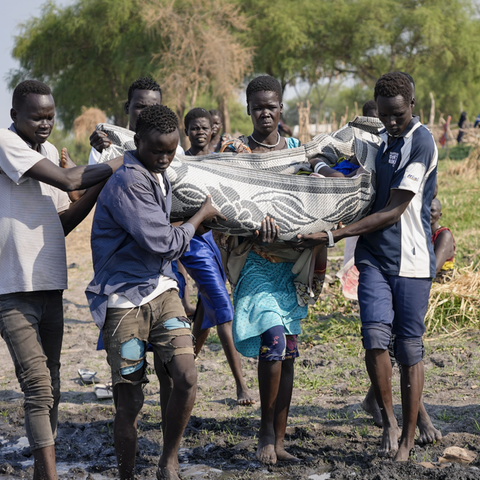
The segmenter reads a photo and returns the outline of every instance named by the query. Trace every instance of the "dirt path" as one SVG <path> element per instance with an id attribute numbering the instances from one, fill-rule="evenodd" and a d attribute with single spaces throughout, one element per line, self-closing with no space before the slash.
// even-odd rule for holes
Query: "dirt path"
<path id="1" fill-rule="evenodd" d="M 360 338 L 339 339 L 338 343 L 302 347 L 296 367 L 296 379 L 287 435 L 287 449 L 303 460 L 301 466 L 281 465 L 267 468 L 255 461 L 256 438 L 259 422 L 258 384 L 256 377 L 256 361 L 243 359 L 245 376 L 257 399 L 257 404 L 251 407 L 236 406 L 234 382 L 219 343 L 209 342 L 198 361 L 198 391 L 196 404 L 182 444 L 181 461 L 183 478 L 294 479 L 449 479 L 480 479 L 480 456 L 468 468 L 455 464 L 442 468 L 424 468 L 418 462 L 436 460 L 447 446 L 458 446 L 480 453 L 480 334 L 471 332 L 462 336 L 427 339 L 425 363 L 426 373 L 425 398 L 426 407 L 436 427 L 442 430 L 444 438 L 435 444 L 424 447 L 417 445 L 408 464 L 398 465 L 377 456 L 381 432 L 361 409 L 359 404 L 368 388 Z M 109 370 L 105 360 L 105 351 L 95 351 L 98 332 L 90 317 L 83 289 L 92 277 L 89 241 L 90 216 L 67 240 L 70 288 L 65 294 L 65 335 L 62 353 L 62 401 L 60 407 L 60 422 L 56 449 L 61 479 L 96 479 L 117 477 L 112 439 L 113 409 L 111 400 L 98 401 L 91 386 L 83 385 L 77 374 L 78 367 L 93 369 L 102 381 L 109 381 Z M 32 478 L 32 457 L 24 437 L 22 397 L 5 343 L 0 341 L 0 479 Z M 145 404 L 139 424 L 140 455 L 137 462 L 139 478 L 152 479 L 162 446 L 158 380 L 153 373 L 145 390 Z M 394 382 L 396 413 L 400 418 L 399 377 L 395 371 Z"/>

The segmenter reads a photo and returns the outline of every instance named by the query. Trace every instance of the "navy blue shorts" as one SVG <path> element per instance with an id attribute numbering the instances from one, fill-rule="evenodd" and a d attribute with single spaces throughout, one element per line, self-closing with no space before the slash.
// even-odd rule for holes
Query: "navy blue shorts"
<path id="1" fill-rule="evenodd" d="M 358 267 L 360 273 L 359 278 L 358 295 L 362 325 L 363 344 L 365 349 L 388 349 L 392 334 L 395 335 L 395 354 L 397 358 L 399 353 L 404 361 L 400 364 L 412 364 L 404 360 L 405 352 L 398 352 L 397 345 L 402 344 L 402 350 L 408 349 L 409 343 L 417 349 L 418 345 L 423 354 L 423 345 L 421 339 L 425 331 L 424 318 L 427 310 L 432 279 L 428 278 L 412 278 L 387 275 L 375 268 L 361 263 Z"/>

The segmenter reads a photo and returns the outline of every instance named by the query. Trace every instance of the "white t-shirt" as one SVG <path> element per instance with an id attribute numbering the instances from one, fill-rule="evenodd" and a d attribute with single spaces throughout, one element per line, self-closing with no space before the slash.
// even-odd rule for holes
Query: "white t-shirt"
<path id="1" fill-rule="evenodd" d="M 67 193 L 49 185 L 24 176 L 24 173 L 42 159 L 47 158 L 55 164 L 59 166 L 59 155 L 57 149 L 48 141 L 41 145 L 41 153 L 32 149 L 14 130 L 12 125 L 12 130 L 0 128 L 0 294 L 48 290 L 62 290 L 67 288 L 67 279 L 65 237 L 58 213 L 68 209 L 70 202 Z"/>

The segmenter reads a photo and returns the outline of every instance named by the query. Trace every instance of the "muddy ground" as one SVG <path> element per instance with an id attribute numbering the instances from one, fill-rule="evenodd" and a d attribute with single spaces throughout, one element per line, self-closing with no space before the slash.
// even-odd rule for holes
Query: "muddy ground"
<path id="1" fill-rule="evenodd" d="M 435 462 L 447 446 L 459 446 L 480 454 L 480 355 L 480 333 L 470 332 L 461 334 L 426 339 L 426 364 L 425 403 L 434 425 L 442 431 L 443 439 L 434 445 L 416 446 L 407 464 L 395 464 L 378 456 L 381 432 L 359 406 L 368 388 L 361 343 L 358 337 L 336 339 L 326 344 L 302 344 L 296 368 L 296 378 L 286 442 L 289 451 L 303 460 L 301 465 L 279 465 L 266 468 L 255 460 L 256 438 L 259 422 L 258 384 L 256 377 L 256 360 L 243 359 L 244 374 L 258 402 L 249 408 L 236 406 L 234 382 L 221 348 L 214 335 L 198 360 L 198 394 L 192 416 L 184 436 L 180 458 L 182 478 L 291 479 L 450 479 L 480 479 L 480 455 L 467 467 L 452 463 L 444 467 L 424 468 L 419 462 Z M 110 381 L 104 351 L 95 351 L 98 332 L 91 319 L 83 291 L 92 276 L 89 242 L 90 217 L 67 238 L 70 288 L 64 295 L 65 335 L 62 353 L 62 396 L 56 452 L 60 479 L 92 479 L 118 478 L 112 438 L 114 412 L 111 400 L 97 400 L 92 387 L 81 383 L 77 373 L 78 368 L 92 368 L 103 382 Z M 0 479 L 32 478 L 32 456 L 25 437 L 22 397 L 5 343 L 0 341 Z M 139 426 L 138 479 L 155 478 L 155 469 L 162 446 L 158 380 L 153 373 L 145 390 L 146 399 Z M 394 377 L 395 411 L 401 423 L 398 371 Z"/>

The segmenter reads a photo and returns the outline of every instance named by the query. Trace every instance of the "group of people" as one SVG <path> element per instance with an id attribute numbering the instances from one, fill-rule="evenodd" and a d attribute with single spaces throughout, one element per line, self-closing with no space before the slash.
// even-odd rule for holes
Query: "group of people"
<path id="1" fill-rule="evenodd" d="M 10 129 L 0 129 L 0 332 L 8 346 L 24 396 L 26 430 L 35 461 L 34 480 L 56 480 L 54 445 L 60 395 L 60 357 L 63 329 L 62 291 L 67 287 L 64 237 L 96 206 L 91 236 L 94 276 L 86 291 L 93 319 L 101 331 L 111 371 L 115 408 L 114 440 L 120 479 L 134 479 L 137 444 L 137 417 L 143 405 L 147 349 L 153 350 L 155 370 L 160 382 L 163 446 L 157 472 L 157 479 L 178 479 L 178 448 L 195 401 L 196 381 L 195 358 L 215 325 L 237 385 L 237 401 L 244 406 L 255 402 L 243 379 L 240 356 L 257 357 L 261 418 L 256 458 L 269 465 L 281 461 L 299 462 L 283 446 L 293 388 L 295 358 L 299 357 L 297 339 L 309 307 L 299 296 L 292 267 L 304 250 L 312 250 L 312 257 L 343 238 L 359 236 L 354 259 L 360 273 L 358 292 L 367 369 L 384 432 L 379 452 L 405 462 L 414 444 L 415 427 L 418 423 L 425 442 L 440 438 L 423 406 L 423 333 L 430 288 L 437 269 L 431 229 L 431 207 L 436 185 L 437 150 L 432 135 L 413 113 L 415 102 L 413 85 L 403 72 L 384 74 L 375 85 L 373 109 L 385 128 L 379 131 L 379 148 L 376 160 L 376 195 L 370 215 L 357 222 L 337 230 L 303 235 L 291 244 L 278 241 L 279 225 L 268 215 L 251 237 L 222 238 L 205 229 L 203 222 L 225 220 L 207 197 L 195 216 L 179 224 L 171 224 L 172 188 L 166 172 L 177 152 L 181 153 L 178 118 L 162 101 L 160 86 L 153 80 L 142 78 L 131 85 L 125 107 L 136 148 L 106 163 L 101 163 L 101 152 L 112 144 L 104 133 L 96 130 L 91 137 L 92 150 L 88 166 L 75 166 L 64 149 L 61 156 L 47 140 L 54 126 L 55 106 L 49 86 L 31 79 L 14 88 Z M 184 155 L 197 156 L 219 151 L 265 153 L 299 147 L 298 140 L 280 135 L 279 126 L 283 109 L 281 84 L 266 74 L 250 81 L 245 96 L 254 131 L 241 139 L 220 138 L 220 113 L 195 107 L 184 117 L 185 131 L 191 145 Z M 401 369 L 403 428 L 400 432 L 393 411 L 391 384 L 392 369 L 389 348 Z M 310 162 L 315 175 L 335 177 L 354 174 L 358 163 L 353 157 L 346 173 L 318 157 Z M 185 271 L 197 282 L 199 294 L 196 312 L 185 312 L 185 306 Z M 319 254 L 314 274 L 325 275 L 325 263 Z M 233 289 L 233 309 L 227 292 L 225 269 Z M 434 226 L 438 238 L 449 236 L 438 228 L 439 208 Z M 443 257 L 454 257 L 446 246 Z M 190 313 L 194 318 L 192 334 Z"/>

